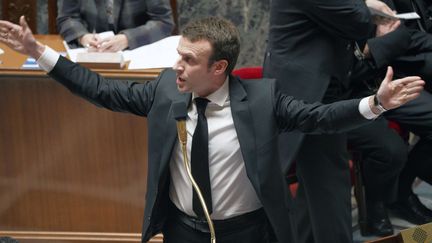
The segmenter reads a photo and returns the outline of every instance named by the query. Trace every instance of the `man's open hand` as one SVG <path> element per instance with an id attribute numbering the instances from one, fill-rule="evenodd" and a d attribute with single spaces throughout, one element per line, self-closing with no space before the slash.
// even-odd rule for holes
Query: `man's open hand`
<path id="1" fill-rule="evenodd" d="M 399 79 L 392 80 L 393 76 L 393 69 L 389 66 L 387 70 L 386 76 L 382 82 L 376 94 L 382 105 L 387 110 L 396 108 L 414 99 L 419 96 L 422 90 L 425 83 L 420 77 L 416 76 L 411 76 Z"/>
<path id="2" fill-rule="evenodd" d="M 0 41 L 12 49 L 20 53 L 34 57 L 37 60 L 43 52 L 45 48 L 42 44 L 36 41 L 33 34 L 26 21 L 24 16 L 20 16 L 20 26 L 7 21 L 0 20 Z"/>

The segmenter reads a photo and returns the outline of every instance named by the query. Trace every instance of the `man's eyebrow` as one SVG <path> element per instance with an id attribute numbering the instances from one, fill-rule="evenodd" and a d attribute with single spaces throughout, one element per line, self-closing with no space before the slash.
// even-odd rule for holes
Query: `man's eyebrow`
<path id="1" fill-rule="evenodd" d="M 184 56 L 191 58 L 195 58 L 195 57 L 194 53 L 190 52 L 184 52 L 184 51 L 182 52 L 181 50 L 177 49 L 178 54 Z"/>

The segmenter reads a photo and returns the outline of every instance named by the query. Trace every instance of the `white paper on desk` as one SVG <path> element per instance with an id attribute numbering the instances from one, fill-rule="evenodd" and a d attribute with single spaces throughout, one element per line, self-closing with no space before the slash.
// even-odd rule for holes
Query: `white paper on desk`
<path id="1" fill-rule="evenodd" d="M 115 35 L 113 31 L 104 31 L 106 32 L 102 32 L 97 34 L 100 39 L 103 40 L 107 39 L 108 38 L 114 37 Z"/>
<path id="2" fill-rule="evenodd" d="M 415 12 L 410 12 L 406 13 L 396 14 L 396 17 L 400 19 L 420 19 L 421 17 Z"/>
<path id="3" fill-rule="evenodd" d="M 123 52 L 124 57 L 126 61 L 130 60 L 129 64 L 128 69 L 138 69 L 159 68 L 163 68 L 172 67 L 175 63 L 179 56 L 177 52 L 177 48 L 180 38 L 179 34 L 178 36 L 171 36 L 158 41 L 151 44 L 140 47 L 133 50 Z"/>
<path id="4" fill-rule="evenodd" d="M 85 47 L 79 48 L 70 48 L 66 41 L 63 41 L 63 44 L 67 52 L 67 54 L 70 60 L 74 62 L 76 62 L 77 58 L 77 55 L 80 53 L 86 53 L 88 52 L 88 48 L 83 48 Z M 103 40 L 114 36 L 114 32 L 112 31 L 105 31 L 107 32 L 102 32 L 97 34 L 99 38 Z"/>
<path id="5" fill-rule="evenodd" d="M 77 56 L 80 53 L 85 53 L 87 52 L 87 48 L 69 48 L 68 43 L 67 45 L 66 41 L 63 41 L 63 44 L 67 52 L 67 54 L 70 60 L 74 62 L 76 62 Z"/>

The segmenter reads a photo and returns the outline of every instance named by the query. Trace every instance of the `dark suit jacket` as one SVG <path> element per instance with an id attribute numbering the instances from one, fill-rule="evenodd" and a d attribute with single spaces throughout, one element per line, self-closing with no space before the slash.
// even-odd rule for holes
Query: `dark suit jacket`
<path id="1" fill-rule="evenodd" d="M 106 0 L 60 0 L 57 20 L 57 24 L 59 32 L 68 43 L 78 45 L 77 39 L 85 34 L 90 33 L 94 30 L 98 33 L 110 30 L 114 31 L 115 34 L 122 33 L 126 35 L 129 43 L 129 49 L 133 49 L 143 45 L 151 43 L 170 35 L 174 25 L 170 6 L 167 0 L 114 0 L 114 9 L 113 16 L 114 20 L 113 29 L 111 29 L 108 23 L 106 11 Z"/>
<path id="2" fill-rule="evenodd" d="M 406 23 L 409 27 L 420 30 L 419 23 L 423 29 L 427 32 L 432 33 L 432 19 L 430 18 L 432 15 L 432 6 L 429 0 L 393 0 L 395 9 L 400 13 L 411 12 L 416 12 L 422 17 L 418 20 L 407 20 Z"/>
<path id="3" fill-rule="evenodd" d="M 427 0 L 383 0 L 390 6 L 394 7 L 395 10 L 401 13 L 406 12 L 410 12 L 415 11 L 420 15 L 421 19 L 417 20 L 408 20 L 403 23 L 410 29 L 412 42 L 406 56 L 401 60 L 406 60 L 406 62 L 423 61 L 427 58 L 424 53 L 428 52 L 432 52 L 432 4 Z"/>
<path id="4" fill-rule="evenodd" d="M 268 45 L 264 63 L 264 76 L 276 79 L 284 93 L 288 94 L 307 101 L 322 101 L 331 84 L 334 94 L 330 95 L 334 100 L 343 98 L 343 93 L 349 85 L 349 76 L 353 60 L 353 53 L 354 49 L 353 40 L 367 39 L 374 31 L 374 26 L 368 9 L 362 0 L 273 0 L 271 4 L 270 27 Z M 286 140 L 292 149 L 284 164 L 284 170 L 288 169 L 289 163 L 294 157 L 296 151 L 302 140 L 302 134 L 295 133 L 288 135 Z"/>
<path id="5" fill-rule="evenodd" d="M 353 97 L 362 97 L 370 95 L 376 92 L 380 84 L 384 77 L 388 66 L 400 59 L 408 52 L 411 45 L 411 35 L 407 27 L 402 25 L 395 30 L 385 35 L 378 37 L 372 36 L 366 42 L 369 47 L 370 57 L 362 60 L 355 60 L 355 64 L 350 78 L 351 80 L 351 89 Z M 400 69 L 394 69 L 395 77 L 400 77 Z"/>
<path id="6" fill-rule="evenodd" d="M 344 101 L 333 105 L 308 104 L 295 100 L 291 96 L 281 95 L 275 88 L 275 81 L 269 79 L 244 81 L 230 76 L 229 91 L 233 119 L 245 164 L 247 174 L 264 208 L 268 218 L 279 242 L 292 242 L 292 235 L 289 224 L 289 211 L 287 203 L 289 199 L 289 194 L 279 162 L 277 148 L 278 134 L 283 131 L 298 129 L 305 132 L 335 132 L 353 128 L 368 122 L 358 112 L 359 100 Z M 49 75 L 64 85 L 74 93 L 87 99 L 93 103 L 111 110 L 117 111 L 128 112 L 147 117 L 149 142 L 147 190 L 143 231 L 143 242 L 147 241 L 150 237 L 160 232 L 166 217 L 168 197 L 169 173 L 169 163 L 173 147 L 177 141 L 176 122 L 172 113 L 172 103 L 180 101 L 189 104 L 191 100 L 191 93 L 179 93 L 175 82 L 176 76 L 174 70 L 166 70 L 154 81 L 142 83 L 106 80 L 102 77 L 60 56 L 59 61 Z"/>

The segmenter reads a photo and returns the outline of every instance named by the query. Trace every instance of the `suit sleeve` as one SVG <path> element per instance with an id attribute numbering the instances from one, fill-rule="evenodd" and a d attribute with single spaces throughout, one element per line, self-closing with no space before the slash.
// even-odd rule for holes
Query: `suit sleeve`
<path id="1" fill-rule="evenodd" d="M 274 108 L 280 130 L 284 132 L 295 130 L 299 130 L 305 133 L 313 133 L 317 134 L 326 133 L 333 133 L 344 132 L 349 130 L 366 124 L 371 121 L 363 117 L 359 111 L 359 107 L 360 99 L 344 100 L 329 104 L 313 103 L 309 104 L 302 101 L 294 99 L 294 97 L 283 94 L 275 90 L 274 92 Z"/>
<path id="2" fill-rule="evenodd" d="M 411 37 L 409 32 L 406 27 L 400 26 L 398 29 L 383 36 L 369 39 L 367 42 L 369 49 L 371 55 L 377 67 L 381 68 L 388 65 L 399 57 L 405 54 L 408 50 L 411 44 Z"/>
<path id="3" fill-rule="evenodd" d="M 151 109 L 154 98 L 155 91 L 161 78 L 151 81 L 142 83 L 138 82 L 124 81 L 108 80 L 96 73 L 90 70 L 72 62 L 61 56 L 53 69 L 48 75 L 66 87 L 73 93 L 84 98 L 94 104 L 114 111 L 127 112 L 142 116 L 147 116 Z M 162 77 L 164 72 L 161 73 L 160 77 Z"/>
<path id="4" fill-rule="evenodd" d="M 126 35 L 128 40 L 129 49 L 133 49 L 143 45 L 149 44 L 171 35 L 174 26 L 171 9 L 167 0 L 146 0 L 142 2 L 147 5 L 147 14 L 150 18 L 144 25 L 138 26 L 134 28 L 131 28 L 120 31 L 122 33 Z"/>
<path id="5" fill-rule="evenodd" d="M 345 39 L 352 40 L 360 40 L 368 38 L 374 30 L 376 26 L 372 23 L 372 19 L 368 8 L 362 0 L 295 0 L 291 1 L 308 16 L 314 23 L 333 35 L 339 36 Z"/>
<path id="6" fill-rule="evenodd" d="M 411 37 L 407 28 L 401 25 L 399 28 L 392 32 L 380 37 L 371 38 L 367 40 L 371 57 L 364 60 L 356 60 L 351 77 L 349 78 L 355 83 L 371 79 L 381 75 L 381 71 L 397 59 L 406 54 L 410 47 L 411 43 Z"/>

